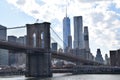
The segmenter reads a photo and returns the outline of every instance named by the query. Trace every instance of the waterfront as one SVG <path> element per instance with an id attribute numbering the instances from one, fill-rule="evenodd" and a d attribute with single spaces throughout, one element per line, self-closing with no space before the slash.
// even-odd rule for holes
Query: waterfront
<path id="1" fill-rule="evenodd" d="M 52 78 L 46 78 L 42 79 L 38 78 L 27 78 L 23 76 L 4 76 L 0 77 L 0 80 L 120 80 L 120 74 L 116 75 L 108 74 L 86 74 L 78 75 L 64 74 L 54 74 Z"/>

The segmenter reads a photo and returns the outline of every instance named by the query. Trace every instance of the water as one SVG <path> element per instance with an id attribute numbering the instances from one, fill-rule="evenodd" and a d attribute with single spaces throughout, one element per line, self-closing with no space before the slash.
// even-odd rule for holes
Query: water
<path id="1" fill-rule="evenodd" d="M 82 75 L 78 75 L 64 74 L 53 74 L 55 75 L 51 78 L 46 78 L 42 79 L 38 78 L 27 78 L 23 76 L 8 76 L 0 77 L 0 80 L 120 80 L 120 74 L 118 75 L 114 75 L 100 74 L 90 74 L 84 75 L 86 74 Z"/>

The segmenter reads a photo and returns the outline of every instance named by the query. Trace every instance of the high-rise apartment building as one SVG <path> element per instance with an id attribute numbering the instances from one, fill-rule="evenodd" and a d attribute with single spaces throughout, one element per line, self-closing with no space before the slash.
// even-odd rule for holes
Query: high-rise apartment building
<path id="1" fill-rule="evenodd" d="M 82 16 L 75 16 L 74 19 L 74 49 L 79 48 L 79 49 L 83 49 L 84 48 L 84 44 L 83 31 L 83 23 Z"/>
<path id="2" fill-rule="evenodd" d="M 70 27 L 70 20 L 68 16 L 67 18 L 67 14 L 65 18 L 64 16 L 63 23 L 63 44 L 64 52 L 66 52 L 66 48 L 68 47 L 68 38 L 71 34 Z"/>

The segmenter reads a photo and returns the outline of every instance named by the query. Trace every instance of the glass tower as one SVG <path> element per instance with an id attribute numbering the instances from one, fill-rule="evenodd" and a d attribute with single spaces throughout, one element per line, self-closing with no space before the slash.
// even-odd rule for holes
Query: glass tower
<path id="1" fill-rule="evenodd" d="M 97 62 L 103 63 L 104 61 L 102 56 L 101 51 L 100 49 L 97 49 L 97 53 L 95 59 Z"/>
<path id="2" fill-rule="evenodd" d="M 84 37 L 83 30 L 83 23 L 82 16 L 75 16 L 74 19 L 74 49 L 78 48 L 79 49 L 83 49 L 84 47 L 84 40 L 83 35 Z"/>
<path id="3" fill-rule="evenodd" d="M 67 18 L 67 14 L 65 18 L 64 16 L 63 23 L 63 45 L 64 51 L 65 53 L 68 46 L 68 38 L 71 34 L 70 29 L 70 20 L 68 16 Z"/>

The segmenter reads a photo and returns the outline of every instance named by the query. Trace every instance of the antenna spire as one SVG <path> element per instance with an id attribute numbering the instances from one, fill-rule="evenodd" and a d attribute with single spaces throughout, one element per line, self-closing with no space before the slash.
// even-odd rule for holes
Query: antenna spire
<path id="1" fill-rule="evenodd" d="M 67 16 L 67 8 L 68 4 L 67 0 L 66 1 L 66 18 Z"/>
<path id="2" fill-rule="evenodd" d="M 66 6 L 66 18 L 67 16 L 67 4 Z"/>

